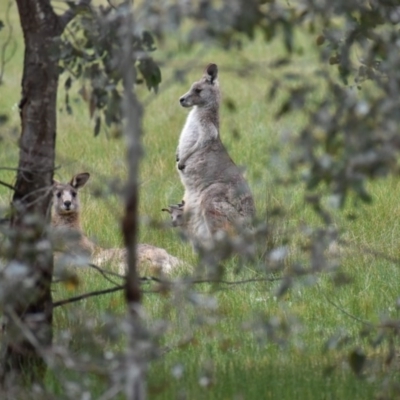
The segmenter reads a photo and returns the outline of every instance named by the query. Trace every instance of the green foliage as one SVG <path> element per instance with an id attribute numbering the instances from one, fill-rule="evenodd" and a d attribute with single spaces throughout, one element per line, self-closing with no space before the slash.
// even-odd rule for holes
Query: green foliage
<path id="1" fill-rule="evenodd" d="M 400 20 L 400 10 L 397 2 L 357 1 L 336 3 L 327 0 L 320 2 L 308 1 L 298 2 L 227 0 L 219 2 L 205 1 L 180 7 L 177 1 L 162 5 L 154 0 L 146 2 L 141 8 L 151 20 L 149 28 L 162 38 L 170 32 L 172 26 L 178 27 L 189 19 L 193 22 L 187 36 L 188 44 L 202 40 L 214 41 L 225 47 L 242 46 L 244 35 L 251 39 L 260 31 L 267 43 L 279 37 L 288 53 L 283 57 L 271 57 L 271 66 L 278 68 L 294 66 L 293 53 L 304 51 L 301 47 L 295 45 L 296 36 L 305 30 L 316 36 L 315 45 L 308 44 L 318 54 L 319 62 L 315 64 L 315 72 L 324 82 L 326 94 L 310 104 L 310 98 L 320 91 L 320 85 L 310 85 L 308 81 L 294 76 L 290 78 L 296 87 L 287 88 L 288 75 L 281 75 L 273 81 L 271 96 L 286 86 L 287 101 L 283 103 L 276 118 L 301 110 L 306 116 L 306 125 L 301 129 L 296 141 L 299 153 L 292 161 L 293 172 L 306 168 L 308 173 L 302 175 L 314 199 L 321 201 L 325 195 L 336 197 L 338 206 L 343 206 L 349 194 L 353 193 L 363 201 L 370 202 L 366 187 L 367 179 L 398 172 L 397 162 L 399 147 L 397 128 L 399 124 L 399 52 L 395 50 L 399 44 L 398 24 Z"/>
<path id="2" fill-rule="evenodd" d="M 161 69 L 149 54 L 156 50 L 154 39 L 149 31 L 144 31 L 139 34 L 135 32 L 125 32 L 122 23 L 122 15 L 127 12 L 126 5 L 122 4 L 116 7 L 110 5 L 98 8 L 92 7 L 79 14 L 69 25 L 68 29 L 56 45 L 54 50 L 60 60 L 60 71 L 67 75 L 64 87 L 65 91 L 65 105 L 67 113 L 72 113 L 72 109 L 70 104 L 69 91 L 74 81 L 77 81 L 80 86 L 80 93 L 83 99 L 87 103 L 90 113 L 90 117 L 95 119 L 94 133 L 95 137 L 100 133 L 102 122 L 105 122 L 107 128 L 120 125 L 123 118 L 121 110 L 121 100 L 123 72 L 125 67 L 121 62 L 121 55 L 124 50 L 124 39 L 126 35 L 130 35 L 133 54 L 132 64 L 136 67 L 136 85 L 145 82 L 148 89 L 157 92 L 161 79 Z M 70 7 L 76 7 L 71 2 Z"/>
<path id="3" fill-rule="evenodd" d="M 239 395 L 248 398 L 392 398 L 396 396 L 398 331 L 398 194 L 400 190 L 396 177 L 386 178 L 389 173 L 398 171 L 398 51 L 397 21 L 390 21 L 398 13 L 396 2 L 305 2 L 293 5 L 284 2 L 228 1 L 217 2 L 190 2 L 183 11 L 175 3 L 144 1 L 141 7 L 147 12 L 142 36 L 133 37 L 132 42 L 147 54 L 156 48 L 151 31 L 163 45 L 157 57 L 165 60 L 162 82 L 159 68 L 148 58 L 134 60 L 138 73 L 136 90 L 146 105 L 144 146 L 146 155 L 141 165 L 140 214 L 142 218 L 139 241 L 158 245 L 193 265 L 198 261 L 187 244 L 180 241 L 174 231 L 162 229 L 160 208 L 182 199 L 182 189 L 173 165 L 176 144 L 185 116 L 177 101 L 208 61 L 218 62 L 225 102 L 222 112 L 221 136 L 236 163 L 246 166 L 246 175 L 255 194 L 259 215 L 258 238 L 266 256 L 243 264 L 236 258 L 225 264 L 224 277 L 228 281 L 275 278 L 279 281 L 233 285 L 177 285 L 179 289 L 144 295 L 150 339 L 160 343 L 158 360 L 151 362 L 149 391 L 152 397 L 223 398 Z M 64 178 L 84 169 L 93 173 L 93 181 L 83 195 L 83 229 L 105 247 L 120 246 L 121 183 L 126 177 L 123 142 L 115 140 L 121 120 L 120 69 L 113 57 L 119 50 L 119 37 L 102 18 L 115 12 L 93 9 L 76 21 L 74 40 L 63 38 L 60 54 L 67 76 L 62 83 L 67 92 L 67 111 L 74 111 L 74 119 L 60 112 L 58 139 L 58 173 Z M 85 374 L 63 365 L 47 384 L 57 393 L 65 393 L 59 376 L 65 376 L 99 396 L 105 392 L 106 359 L 118 360 L 126 341 L 116 327 L 124 326 L 124 300 L 118 294 L 85 300 L 71 310 L 64 308 L 55 309 L 56 343 L 70 348 L 83 364 L 90 357 Z M 109 285 L 92 271 L 82 271 L 78 287 L 55 286 L 55 300 Z M 18 155 L 17 139 L 10 127 L 19 120 L 15 109 L 6 125 L 4 164 L 14 165 Z M 5 110 L 18 101 L 18 78 L 0 102 Z M 102 120 L 110 127 L 110 135 L 90 138 L 88 116 L 95 118 L 95 134 L 100 133 Z M 144 82 L 148 89 L 160 90 L 156 98 L 139 85 Z M 213 40 L 231 51 L 225 52 L 209 45 Z M 7 204 L 7 192 L 1 187 L 1 204 Z M 177 272 L 179 282 L 189 271 Z M 157 289 L 157 285 L 143 285 L 144 290 Z M 184 68 L 195 59 L 195 69 Z M 85 82 L 79 89 L 74 82 Z M 370 178 L 385 177 L 369 183 Z M 372 202 L 368 209 L 362 202 Z"/>

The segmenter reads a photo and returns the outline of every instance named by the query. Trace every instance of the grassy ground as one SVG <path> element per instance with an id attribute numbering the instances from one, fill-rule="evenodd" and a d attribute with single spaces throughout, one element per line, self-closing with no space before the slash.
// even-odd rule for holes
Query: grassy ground
<path id="1" fill-rule="evenodd" d="M 399 204 L 400 185 L 396 177 L 370 184 L 374 202 L 369 206 L 349 203 L 344 211 L 336 215 L 337 223 L 351 245 L 344 253 L 340 268 L 353 279 L 351 284 L 338 288 L 325 276 L 319 280 L 298 282 L 280 301 L 274 296 L 279 283 L 271 282 L 218 288 L 202 285 L 197 286 L 198 293 L 210 295 L 216 302 L 200 309 L 192 306 L 186 295 L 145 295 L 144 302 L 151 326 L 166 320 L 170 324 L 159 340 L 166 353 L 151 364 L 149 372 L 150 398 L 227 399 L 374 399 L 381 381 L 355 377 L 347 362 L 351 349 L 357 346 L 367 351 L 367 341 L 358 336 L 364 325 L 355 319 L 377 322 L 386 317 L 397 317 L 398 285 L 400 274 L 397 264 L 376 256 L 375 252 L 381 252 L 392 258 L 398 258 Z M 144 122 L 144 157 L 141 164 L 140 216 L 160 220 L 168 218 L 159 211 L 167 205 L 181 200 L 183 192 L 175 166 L 175 148 L 187 112 L 178 105 L 178 98 L 186 92 L 192 81 L 199 78 L 204 67 L 209 61 L 219 64 L 221 84 L 225 101 L 221 111 L 223 140 L 236 163 L 246 167 L 246 175 L 254 193 L 260 218 L 267 218 L 266 210 L 283 204 L 288 212 L 283 225 L 296 227 L 304 222 L 314 224 L 318 219 L 304 204 L 302 183 L 288 187 L 277 186 L 273 181 L 277 173 L 284 173 L 286 166 L 271 150 L 277 146 L 283 155 L 290 151 L 282 138 L 287 130 L 295 131 L 305 122 L 302 113 L 276 121 L 273 116 L 279 105 L 280 96 L 267 103 L 266 93 L 278 71 L 268 68 L 269 60 L 284 51 L 278 42 L 267 45 L 260 40 L 245 44 L 243 51 L 226 52 L 214 48 L 204 49 L 199 46 L 190 52 L 180 49 L 179 40 L 173 40 L 155 56 L 161 58 L 169 52 L 175 56 L 162 68 L 163 83 L 157 97 L 139 88 L 139 95 L 147 104 Z M 108 189 L 108 183 L 126 178 L 125 144 L 103 131 L 97 139 L 93 137 L 93 126 L 86 106 L 77 96 L 72 117 L 62 111 L 63 94 L 60 90 L 57 141 L 57 179 L 66 180 L 76 173 L 88 170 L 92 175 L 90 183 L 82 192 L 84 230 L 104 247 L 120 246 L 119 220 L 122 210 L 121 199 Z M 103 328 L 107 315 L 124 315 L 125 309 L 122 294 L 113 294 L 83 301 L 73 306 L 55 309 L 56 342 L 62 342 L 66 332 L 75 333 L 71 344 L 78 353 L 120 348 L 121 342 L 86 343 L 84 335 L 75 334 L 85 325 Z M 0 112 L 9 115 L 8 124 L 0 126 L 1 145 L 0 166 L 14 168 L 18 158 L 19 115 L 16 105 L 19 100 L 23 52 L 15 7 L 11 15 L 17 46 L 15 55 L 6 67 L 3 84 L 0 88 Z M 191 263 L 196 261 L 189 244 L 181 242 L 174 231 L 159 230 L 143 222 L 139 241 L 163 247 L 173 254 Z M 83 271 L 78 288 L 55 287 L 55 300 L 87 291 L 101 289 L 109 284 L 91 271 Z M 296 58 L 297 69 L 306 77 L 311 76 L 316 59 L 308 38 L 298 37 L 297 46 L 307 50 Z M 227 264 L 227 280 L 251 278 L 257 273 L 250 267 L 243 268 L 239 275 L 234 273 L 235 260 Z M 194 62 L 185 82 L 174 81 L 174 69 L 188 62 Z M 0 186 L 0 207 L 9 204 L 10 192 Z M 14 171 L 0 170 L 1 180 L 13 183 Z M 257 68 L 244 74 L 236 73 L 248 61 L 252 61 Z M 226 104 L 227 99 L 235 101 L 236 111 L 231 113 Z M 367 354 L 372 359 L 383 352 L 381 347 Z M 328 341 L 333 348 L 335 340 L 343 346 L 338 349 L 325 349 Z M 49 378 L 49 385 L 60 391 L 56 378 Z M 88 385 L 93 389 L 100 386 L 96 382 Z M 276 327 L 275 335 L 270 333 L 269 327 Z M 347 218 L 351 213 L 357 216 L 355 220 Z M 5 5 L 0 5 L 0 12 L 4 13 Z M 5 34 L 4 30 L 0 35 L 0 43 Z"/>

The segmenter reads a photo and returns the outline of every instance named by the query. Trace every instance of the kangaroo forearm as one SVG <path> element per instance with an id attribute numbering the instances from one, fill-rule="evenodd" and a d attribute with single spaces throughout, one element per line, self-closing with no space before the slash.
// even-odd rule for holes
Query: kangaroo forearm
<path id="1" fill-rule="evenodd" d="M 184 169 L 185 165 L 187 161 L 196 151 L 199 146 L 198 147 L 197 143 L 184 155 L 186 156 L 180 157 L 178 155 L 178 169 L 180 170 Z"/>

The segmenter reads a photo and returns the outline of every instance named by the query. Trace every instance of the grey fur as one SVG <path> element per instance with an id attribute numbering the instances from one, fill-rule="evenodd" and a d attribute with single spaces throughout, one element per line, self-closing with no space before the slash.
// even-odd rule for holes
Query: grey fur
<path id="1" fill-rule="evenodd" d="M 180 98 L 180 104 L 184 107 L 192 107 L 180 136 L 177 152 L 177 166 L 181 180 L 185 188 L 182 226 L 191 240 L 195 247 L 212 245 L 216 233 L 220 231 L 234 235 L 250 223 L 255 214 L 254 200 L 249 187 L 240 170 L 232 160 L 220 139 L 219 130 L 219 109 L 221 97 L 218 80 L 218 69 L 216 64 L 210 64 L 206 67 L 203 77 L 192 85 L 189 91 Z"/>
<path id="2" fill-rule="evenodd" d="M 54 180 L 53 189 L 53 208 L 52 223 L 54 230 L 54 237 L 56 244 L 62 244 L 58 250 L 73 256 L 82 256 L 87 257 L 93 263 L 99 266 L 114 266 L 121 274 L 125 273 L 126 267 L 126 248 L 116 248 L 104 249 L 97 245 L 92 241 L 83 233 L 80 221 L 81 210 L 78 193 L 78 190 L 85 185 L 91 175 L 85 172 L 75 175 L 69 183 L 60 183 Z M 170 273 L 179 266 L 188 266 L 185 262 L 169 254 L 165 249 L 147 244 L 137 244 L 137 256 L 139 273 L 145 272 Z"/>

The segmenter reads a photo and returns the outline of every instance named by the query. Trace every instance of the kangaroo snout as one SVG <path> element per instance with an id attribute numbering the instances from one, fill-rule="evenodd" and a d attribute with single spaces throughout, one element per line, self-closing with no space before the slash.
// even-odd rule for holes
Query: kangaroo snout
<path id="1" fill-rule="evenodd" d="M 69 209 L 71 205 L 71 201 L 66 201 L 65 200 L 64 205 L 66 208 L 67 209 Z"/>
<path id="2" fill-rule="evenodd" d="M 188 97 L 187 94 L 183 96 L 179 99 L 181 106 L 187 108 L 192 106 L 193 105 L 191 100 L 189 96 Z"/>

